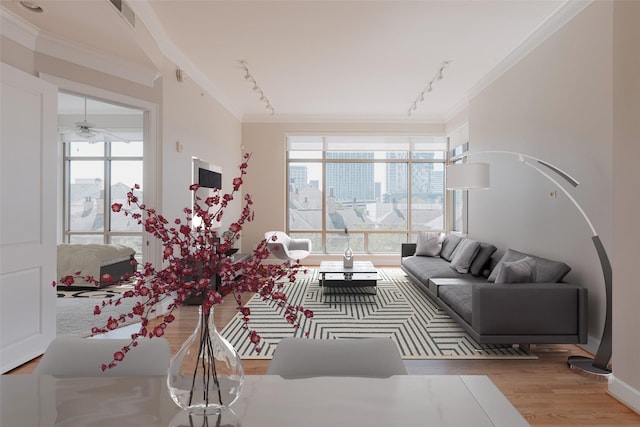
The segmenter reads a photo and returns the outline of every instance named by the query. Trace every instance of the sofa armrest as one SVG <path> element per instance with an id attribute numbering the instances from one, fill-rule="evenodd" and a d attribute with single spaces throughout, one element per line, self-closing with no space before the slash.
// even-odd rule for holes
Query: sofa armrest
<path id="1" fill-rule="evenodd" d="M 587 340 L 587 289 L 579 286 L 565 283 L 512 283 L 508 284 L 478 283 L 472 285 L 472 328 L 481 335 L 516 335 L 525 333 L 529 335 L 579 335 L 582 342 Z"/>
<path id="2" fill-rule="evenodd" d="M 416 243 L 402 243 L 401 246 L 401 257 L 413 256 L 415 254 L 416 248 Z"/>

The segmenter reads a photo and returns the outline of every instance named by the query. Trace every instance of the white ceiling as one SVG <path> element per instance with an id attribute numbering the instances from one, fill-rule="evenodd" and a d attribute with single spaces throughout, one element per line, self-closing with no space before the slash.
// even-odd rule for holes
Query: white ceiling
<path id="1" fill-rule="evenodd" d="M 39 14 L 28 12 L 14 0 L 0 0 L 3 7 L 35 26 L 47 37 L 52 35 L 143 69 L 154 68 L 153 55 L 146 55 L 141 38 L 141 22 L 164 54 L 179 68 L 223 103 L 230 111 L 243 120 L 361 120 L 444 121 L 466 105 L 469 95 L 483 83 L 538 30 L 543 29 L 571 3 L 564 0 L 376 1 L 304 1 L 133 0 L 128 3 L 136 14 L 136 30 L 132 29 L 107 0 L 85 0 L 81 1 L 35 0 L 45 11 Z M 239 60 L 246 60 L 251 72 L 275 109 L 275 115 L 271 117 L 245 77 Z M 451 60 L 443 79 L 436 82 L 410 117 L 406 114 L 412 104 L 435 74 L 444 60 Z"/>

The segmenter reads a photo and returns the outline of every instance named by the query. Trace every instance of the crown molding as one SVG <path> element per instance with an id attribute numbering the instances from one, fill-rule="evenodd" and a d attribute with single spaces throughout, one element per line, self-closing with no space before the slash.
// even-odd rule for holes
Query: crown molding
<path id="1" fill-rule="evenodd" d="M 189 59 L 175 44 L 168 35 L 148 1 L 143 1 L 130 2 L 129 5 L 134 11 L 138 19 L 142 21 L 163 54 L 179 68 L 185 71 L 189 78 L 198 84 L 210 95 L 219 102 L 237 119 L 241 122 L 242 116 L 242 112 L 239 106 L 228 97 Z"/>
<path id="2" fill-rule="evenodd" d="M 101 72 L 146 86 L 152 87 L 159 74 L 158 70 L 152 68 L 140 66 L 121 59 L 70 41 L 62 39 L 39 29 L 13 13 L 0 6 L 2 35 L 37 53 L 54 57 L 84 67 Z"/>
<path id="3" fill-rule="evenodd" d="M 410 118 L 405 115 L 391 116 L 379 116 L 369 115 L 365 116 L 347 115 L 336 116 L 334 115 L 307 115 L 285 114 L 277 114 L 274 116 L 267 114 L 245 114 L 242 118 L 242 123 L 377 123 L 400 124 L 445 124 L 445 117 L 441 115 L 412 115 Z"/>
<path id="4" fill-rule="evenodd" d="M 495 67 L 470 89 L 468 95 L 468 99 L 473 98 L 530 53 L 543 42 L 572 19 L 593 2 L 593 0 L 565 0 L 551 16 L 537 27 L 529 36 Z"/>
<path id="5" fill-rule="evenodd" d="M 82 45 L 62 40 L 47 33 L 43 33 L 39 40 L 37 52 L 52 56 L 98 71 L 146 86 L 152 87 L 159 74 L 158 70 L 137 65 L 104 53 L 90 49 Z"/>
<path id="6" fill-rule="evenodd" d="M 39 29 L 0 5 L 0 34 L 33 51 L 36 49 L 36 41 L 39 33 Z"/>
<path id="7" fill-rule="evenodd" d="M 459 117 L 460 115 L 465 114 L 468 116 L 469 100 L 468 98 L 465 98 L 460 101 L 447 113 L 445 122 L 448 123 L 453 120 Z"/>

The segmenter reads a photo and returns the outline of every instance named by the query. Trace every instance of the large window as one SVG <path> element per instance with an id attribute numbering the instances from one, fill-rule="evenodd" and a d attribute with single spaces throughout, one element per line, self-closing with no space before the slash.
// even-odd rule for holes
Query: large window
<path id="1" fill-rule="evenodd" d="M 143 153 L 142 141 L 121 142 L 112 141 L 91 144 L 87 142 L 73 142 L 65 143 L 65 241 L 71 243 L 115 243 L 133 247 L 137 256 L 142 254 L 142 227 L 133 219 L 120 213 L 113 213 L 109 207 L 116 202 L 126 204 L 127 192 L 136 184 L 143 185 Z M 142 200 L 142 190 L 137 196 Z"/>
<path id="2" fill-rule="evenodd" d="M 446 137 L 419 136 L 291 136 L 287 138 L 288 168 L 288 232 L 293 236 L 311 238 L 315 252 L 336 253 L 343 252 L 345 245 L 345 228 L 349 234 L 349 243 L 356 253 L 395 253 L 402 242 L 413 241 L 414 232 L 424 230 L 444 230 L 444 205 L 445 201 L 444 178 L 446 146 Z"/>
<path id="3" fill-rule="evenodd" d="M 59 95 L 59 119 L 64 150 L 63 184 L 64 188 L 63 221 L 63 241 L 69 243 L 106 243 L 121 244 L 133 248 L 136 252 L 136 259 L 142 263 L 143 249 L 143 233 L 142 226 L 130 216 L 112 212 L 110 206 L 116 202 L 126 204 L 127 194 L 135 184 L 141 185 L 137 195 L 143 201 L 143 167 L 144 145 L 142 138 L 142 128 L 132 127 L 132 123 L 142 123 L 142 111 L 91 101 L 90 106 L 93 110 L 105 111 L 101 117 L 96 113 L 89 117 L 92 121 L 118 123 L 123 127 L 113 133 L 89 123 L 90 127 L 86 130 L 78 128 L 73 115 L 63 113 L 81 98 L 68 94 Z M 87 104 L 84 100 L 84 114 L 82 118 L 87 123 Z"/>

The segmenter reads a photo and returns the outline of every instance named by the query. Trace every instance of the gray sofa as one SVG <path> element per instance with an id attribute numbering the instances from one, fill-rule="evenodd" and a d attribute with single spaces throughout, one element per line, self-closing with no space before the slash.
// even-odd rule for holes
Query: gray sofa
<path id="1" fill-rule="evenodd" d="M 480 344 L 508 344 L 587 343 L 587 289 L 560 281 L 571 270 L 566 264 L 509 249 L 499 258 L 495 256 L 496 247 L 488 243 L 478 242 L 476 252 L 467 256 L 468 269 L 451 267 L 455 260 L 458 265 L 464 240 L 461 236 L 448 235 L 441 244 L 441 252 L 434 256 L 416 255 L 417 243 L 402 244 L 401 267 L 411 280 L 418 284 L 439 306 L 453 318 Z M 525 276 L 510 275 L 504 272 L 515 268 L 527 270 Z M 432 278 L 439 286 L 428 282 Z"/>

